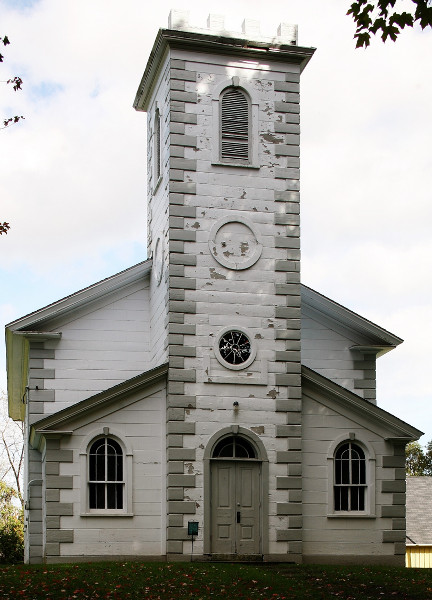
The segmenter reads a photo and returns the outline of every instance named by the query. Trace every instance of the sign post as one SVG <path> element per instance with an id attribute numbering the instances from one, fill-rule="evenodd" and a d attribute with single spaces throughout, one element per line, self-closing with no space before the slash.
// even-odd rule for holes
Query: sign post
<path id="1" fill-rule="evenodd" d="M 188 535 L 192 537 L 192 555 L 193 557 L 193 552 L 194 536 L 198 536 L 198 531 L 199 523 L 196 521 L 188 521 Z"/>

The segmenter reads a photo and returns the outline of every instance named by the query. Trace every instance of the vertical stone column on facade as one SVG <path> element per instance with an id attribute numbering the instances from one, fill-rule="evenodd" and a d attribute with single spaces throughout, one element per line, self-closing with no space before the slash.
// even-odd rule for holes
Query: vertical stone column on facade
<path id="1" fill-rule="evenodd" d="M 185 382 L 196 382 L 195 369 L 185 369 L 185 357 L 196 357 L 196 349 L 187 344 L 187 335 L 195 335 L 195 325 L 185 324 L 184 314 L 195 312 L 195 302 L 185 300 L 185 290 L 193 290 L 197 286 L 194 279 L 185 277 L 185 266 L 196 266 L 196 256 L 184 254 L 184 242 L 195 241 L 196 231 L 185 230 L 184 218 L 196 216 L 196 208 L 185 205 L 185 195 L 196 195 L 196 184 L 188 179 L 188 172 L 196 171 L 196 160 L 185 158 L 185 147 L 197 148 L 196 137 L 186 134 L 186 125 L 196 125 L 197 116 L 186 109 L 188 103 L 197 103 L 197 92 L 186 91 L 186 82 L 196 82 L 196 73 L 187 70 L 185 61 L 170 59 L 170 142 L 169 187 L 169 362 L 167 413 L 167 445 L 168 473 L 167 490 L 168 512 L 167 555 L 183 554 L 183 540 L 187 539 L 187 531 L 183 524 L 183 514 L 195 514 L 195 503 L 184 499 L 184 489 L 195 487 L 195 475 L 184 473 L 184 460 L 195 461 L 195 450 L 183 447 L 183 435 L 195 434 L 195 423 L 185 421 L 185 409 L 196 408 L 196 397 L 185 394 Z"/>
<path id="2" fill-rule="evenodd" d="M 277 530 L 277 541 L 288 541 L 288 554 L 297 562 L 301 562 L 302 548 L 302 503 L 301 438 L 301 370 L 300 347 L 300 243 L 299 220 L 299 152 L 300 117 L 299 112 L 299 72 L 286 73 L 285 81 L 275 81 L 275 92 L 283 92 L 285 98 L 281 101 L 275 101 L 275 111 L 280 114 L 279 120 L 275 122 L 275 133 L 282 137 L 282 143 L 275 144 L 275 156 L 285 159 L 285 168 L 276 168 L 275 177 L 284 181 L 284 189 L 275 193 L 275 201 L 283 203 L 285 210 L 275 213 L 275 225 L 282 225 L 285 229 L 285 236 L 275 237 L 275 246 L 286 249 L 286 260 L 276 261 L 275 270 L 286 273 L 284 284 L 276 284 L 276 293 L 286 297 L 285 306 L 276 307 L 276 317 L 285 320 L 286 326 L 276 331 L 276 339 L 285 340 L 285 351 L 276 351 L 276 360 L 286 364 L 286 374 L 276 374 L 276 385 L 288 387 L 287 399 L 276 399 L 276 410 L 286 412 L 286 425 L 276 426 L 276 437 L 286 437 L 288 450 L 277 453 L 277 462 L 287 464 L 287 476 L 278 476 L 277 481 L 277 488 L 287 490 L 287 502 L 277 504 L 277 515 L 288 517 L 288 528 Z"/>
<path id="3" fill-rule="evenodd" d="M 364 377 L 354 380 L 354 388 L 360 396 L 362 394 L 363 398 L 376 404 L 376 353 L 363 353 L 363 360 L 359 361 L 354 361 L 354 368 L 362 371 Z"/>
<path id="4" fill-rule="evenodd" d="M 29 352 L 29 382 L 28 401 L 29 423 L 30 425 L 42 417 L 46 411 L 44 406 L 45 402 L 54 402 L 55 398 L 55 392 L 51 389 L 45 389 L 45 380 L 55 378 L 55 370 L 50 368 L 45 368 L 45 359 L 54 359 L 55 355 L 54 349 L 45 349 L 45 342 L 37 342 L 31 341 Z"/>
<path id="5" fill-rule="evenodd" d="M 42 493 L 42 469 L 40 452 L 32 448 L 28 448 L 28 457 L 27 490 L 25 491 L 27 502 L 26 525 L 28 532 L 29 555 L 28 559 L 30 563 L 38 563 L 43 561 L 43 533 L 44 527 Z M 45 368 L 45 360 L 54 358 L 55 351 L 51 349 L 46 349 L 44 341 L 36 342 L 32 340 L 29 347 L 29 383 L 27 395 L 28 409 L 28 421 L 29 425 L 42 418 L 45 412 L 45 403 L 55 401 L 55 390 L 46 389 L 45 380 L 55 378 L 55 370 Z"/>
<path id="6" fill-rule="evenodd" d="M 44 459 L 45 483 L 45 561 L 49 562 L 56 557 L 60 556 L 60 544 L 63 542 L 73 542 L 74 530 L 61 528 L 61 516 L 69 516 L 73 514 L 73 503 L 60 502 L 61 489 L 73 489 L 73 476 L 60 476 L 60 466 L 61 462 L 73 462 L 73 454 L 72 450 L 60 450 L 60 437 L 51 437 L 46 439 L 46 451 Z"/>
<path id="7" fill-rule="evenodd" d="M 390 469 L 389 478 L 381 481 L 381 489 L 382 493 L 391 495 L 391 504 L 385 505 L 381 507 L 381 518 L 392 518 L 392 530 L 383 530 L 383 543 L 394 543 L 394 556 L 401 556 L 401 565 L 404 565 L 406 534 L 406 482 L 405 459 L 405 444 L 401 443 L 394 443 L 394 455 L 386 455 L 382 457 L 383 463 L 383 469 Z"/>
<path id="8" fill-rule="evenodd" d="M 28 446 L 28 462 L 27 483 L 25 493 L 26 503 L 25 501 L 26 515 L 25 526 L 27 529 L 28 559 L 29 563 L 41 563 L 43 559 L 43 528 L 42 505 L 42 477 L 41 456 L 39 452 Z"/>

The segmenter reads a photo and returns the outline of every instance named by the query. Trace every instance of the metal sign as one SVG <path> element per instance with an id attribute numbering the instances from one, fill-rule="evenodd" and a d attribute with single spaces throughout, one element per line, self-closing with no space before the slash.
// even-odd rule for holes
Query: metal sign
<path id="1" fill-rule="evenodd" d="M 188 524 L 188 535 L 193 536 L 197 536 L 198 534 L 198 529 L 199 523 L 196 521 L 189 521 Z"/>

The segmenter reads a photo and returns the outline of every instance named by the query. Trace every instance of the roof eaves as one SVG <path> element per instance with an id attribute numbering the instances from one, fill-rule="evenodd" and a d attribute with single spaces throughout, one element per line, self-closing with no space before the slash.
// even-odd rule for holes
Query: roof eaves
<path id="1" fill-rule="evenodd" d="M 302 303 L 322 313 L 349 328 L 352 328 L 362 334 L 368 336 L 385 343 L 384 345 L 390 350 L 404 341 L 402 339 L 358 314 L 307 286 L 302 283 L 301 290 Z M 381 350 L 380 354 L 385 353 Z"/>
<path id="2" fill-rule="evenodd" d="M 260 55 L 272 60 L 298 63 L 303 71 L 316 49 L 295 45 L 279 44 L 273 40 L 263 41 L 256 41 L 245 38 L 227 35 L 215 35 L 208 32 L 201 33 L 196 31 L 165 29 L 159 29 L 142 78 L 137 91 L 133 106 L 136 110 L 143 111 L 147 110 L 149 100 L 161 60 L 168 47 L 179 48 L 196 48 L 201 52 L 232 54 L 240 55 L 244 57 L 256 57 Z"/>
<path id="3" fill-rule="evenodd" d="M 38 325 L 45 321 L 49 320 L 74 310 L 104 295 L 134 282 L 146 275 L 151 271 L 152 261 L 149 259 L 89 286 L 70 295 L 7 324 L 6 328 L 14 332 Z"/>
<path id="4" fill-rule="evenodd" d="M 168 372 L 168 363 L 164 363 L 139 375 L 114 386 L 53 414 L 45 417 L 33 423 L 30 430 L 30 441 L 33 447 L 38 447 L 41 437 L 46 433 L 70 435 L 70 430 L 64 429 L 70 422 L 103 405 L 109 404 L 133 393 L 138 391 L 144 387 L 165 377 Z"/>
<path id="5" fill-rule="evenodd" d="M 344 406 L 348 406 L 356 412 L 361 414 L 375 422 L 379 421 L 386 428 L 392 432 L 385 439 L 389 441 L 399 441 L 404 443 L 419 439 L 423 434 L 423 432 L 396 417 L 390 413 L 355 394 L 321 375 L 308 367 L 302 365 L 301 372 L 303 381 L 318 388 L 323 391 L 331 394 L 332 398 Z"/>

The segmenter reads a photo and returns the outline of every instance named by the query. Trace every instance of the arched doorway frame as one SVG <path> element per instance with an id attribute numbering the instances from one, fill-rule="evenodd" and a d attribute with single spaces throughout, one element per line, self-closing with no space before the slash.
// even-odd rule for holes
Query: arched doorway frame
<path id="1" fill-rule="evenodd" d="M 263 555 L 268 555 L 269 497 L 269 463 L 267 453 L 264 445 L 259 436 L 249 429 L 236 425 L 231 425 L 220 430 L 211 436 L 205 448 L 203 461 L 204 465 L 204 554 L 211 554 L 211 464 L 213 452 L 218 442 L 225 437 L 234 436 L 239 436 L 244 438 L 251 443 L 256 451 L 257 459 L 261 466 L 260 507 L 261 512 L 260 516 L 261 528 L 261 550 Z"/>

